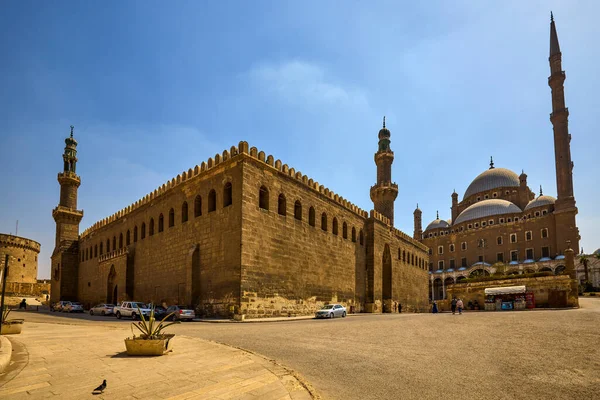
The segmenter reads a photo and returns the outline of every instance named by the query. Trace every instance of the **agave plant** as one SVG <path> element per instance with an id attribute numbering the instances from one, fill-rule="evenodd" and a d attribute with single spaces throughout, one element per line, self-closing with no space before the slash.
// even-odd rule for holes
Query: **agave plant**
<path id="1" fill-rule="evenodd" d="M 132 323 L 132 333 L 135 340 L 135 335 L 133 331 L 133 327 L 136 327 L 141 333 L 140 338 L 145 339 L 160 339 L 163 335 L 163 330 L 167 327 L 171 325 L 179 323 L 179 321 L 165 322 L 175 313 L 171 313 L 164 317 L 160 322 L 156 322 L 154 315 L 154 307 L 152 307 L 150 315 L 148 319 L 145 318 L 138 306 L 138 312 L 140 316 L 141 320 L 136 323 Z"/>
<path id="2" fill-rule="evenodd" d="M 5 304 L 3 311 L 2 309 L 1 319 L 1 323 L 3 324 L 7 322 L 7 318 L 11 310 Z"/>

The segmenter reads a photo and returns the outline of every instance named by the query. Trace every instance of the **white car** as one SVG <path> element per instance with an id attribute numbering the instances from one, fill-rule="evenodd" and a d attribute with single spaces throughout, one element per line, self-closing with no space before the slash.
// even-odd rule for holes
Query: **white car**
<path id="1" fill-rule="evenodd" d="M 339 304 L 327 304 L 323 308 L 316 312 L 315 317 L 318 318 L 329 318 L 342 317 L 346 317 L 347 313 L 345 307 Z"/>
<path id="2" fill-rule="evenodd" d="M 111 304 L 102 303 L 95 306 L 90 309 L 89 314 L 92 315 L 111 315 L 113 314 L 113 310 L 115 306 Z"/>
<path id="3" fill-rule="evenodd" d="M 84 312 L 84 309 L 82 304 L 78 302 L 67 302 L 65 306 L 63 307 L 62 311 L 65 312 Z"/>

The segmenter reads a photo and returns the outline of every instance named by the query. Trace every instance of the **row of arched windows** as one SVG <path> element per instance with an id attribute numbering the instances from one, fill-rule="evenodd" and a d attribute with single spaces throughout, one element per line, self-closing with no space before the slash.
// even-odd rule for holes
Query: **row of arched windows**
<path id="1" fill-rule="evenodd" d="M 259 189 L 259 208 L 269 211 L 269 191 L 267 187 L 261 186 Z M 287 200 L 284 194 L 282 192 L 278 197 L 277 211 L 279 215 L 287 216 Z M 294 204 L 294 218 L 299 221 L 303 221 L 303 208 L 300 200 L 296 200 Z M 310 205 L 308 212 L 308 222 L 311 227 L 316 227 L 316 212 L 314 207 Z M 328 216 L 324 211 L 321 215 L 320 226 L 323 231 L 329 231 Z M 339 236 L 339 223 L 337 217 L 333 217 L 331 225 L 331 230 L 334 235 Z M 348 226 L 345 220 L 342 224 L 342 236 L 344 239 L 348 239 Z M 355 227 L 351 227 L 351 238 L 352 242 L 357 242 L 357 232 Z M 358 234 L 358 238 L 360 245 L 364 245 L 364 236 L 363 231 L 361 228 Z"/>
<path id="2" fill-rule="evenodd" d="M 112 247 L 110 238 L 106 240 L 106 249 L 103 248 L 104 241 L 89 247 L 81 251 L 80 256 L 80 261 L 85 261 L 102 255 L 106 253 L 120 249 L 131 244 L 131 231 L 127 230 L 124 243 L 123 233 L 119 233 L 118 246 L 117 243 L 117 237 L 113 235 L 112 242 Z M 223 208 L 232 205 L 232 186 L 231 182 L 227 182 L 223 188 Z M 213 188 L 208 194 L 207 205 L 207 212 L 211 212 L 216 211 L 217 196 L 216 192 Z M 194 200 L 194 217 L 198 217 L 202 215 L 202 197 L 198 194 Z M 186 223 L 189 219 L 189 209 L 188 202 L 184 201 L 181 207 L 181 223 Z M 168 228 L 175 227 L 175 209 L 171 208 L 168 214 Z M 164 217 L 162 213 L 159 215 L 156 228 L 159 233 L 164 231 Z M 155 233 L 155 222 L 154 218 L 150 218 L 148 225 L 148 235 L 152 237 Z M 146 223 L 142 222 L 139 231 L 140 240 L 146 239 Z M 133 242 L 138 242 L 138 227 L 136 224 L 133 229 Z"/>
<path id="3" fill-rule="evenodd" d="M 408 252 L 399 248 L 398 251 L 398 260 L 399 260 L 408 265 L 416 266 L 422 269 L 426 269 L 426 264 L 425 260 L 420 257 L 416 256 L 415 254 Z"/>

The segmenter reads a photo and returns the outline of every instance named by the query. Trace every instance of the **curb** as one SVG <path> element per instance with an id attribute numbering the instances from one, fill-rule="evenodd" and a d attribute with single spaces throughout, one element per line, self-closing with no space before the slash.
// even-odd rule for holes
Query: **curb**
<path id="1" fill-rule="evenodd" d="M 12 353 L 12 343 L 4 336 L 0 336 L 0 373 L 4 372 L 10 364 L 11 357 Z"/>

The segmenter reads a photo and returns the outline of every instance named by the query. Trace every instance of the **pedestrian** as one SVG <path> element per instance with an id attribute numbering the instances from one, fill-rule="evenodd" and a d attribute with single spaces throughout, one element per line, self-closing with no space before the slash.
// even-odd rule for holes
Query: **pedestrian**
<path id="1" fill-rule="evenodd" d="M 462 313 L 462 312 L 464 305 L 462 300 L 460 299 L 459 298 L 456 304 L 457 309 L 458 308 L 459 315 L 463 314 Z"/>
<path id="2" fill-rule="evenodd" d="M 451 302 L 451 310 L 453 315 L 455 314 L 457 303 L 457 299 L 453 297 L 452 301 Z"/>
<path id="3" fill-rule="evenodd" d="M 394 302 L 393 312 L 395 313 L 397 309 L 397 302 Z"/>
<path id="4" fill-rule="evenodd" d="M 401 303 L 398 303 L 398 312 L 401 313 L 402 311 L 402 307 Z"/>
<path id="5" fill-rule="evenodd" d="M 19 309 L 23 308 L 26 309 L 27 307 L 26 299 L 22 299 L 21 303 L 19 305 Z"/>
<path id="6" fill-rule="evenodd" d="M 432 313 L 436 314 L 434 313 L 438 313 L 438 309 L 437 304 L 435 301 L 433 302 Z"/>

